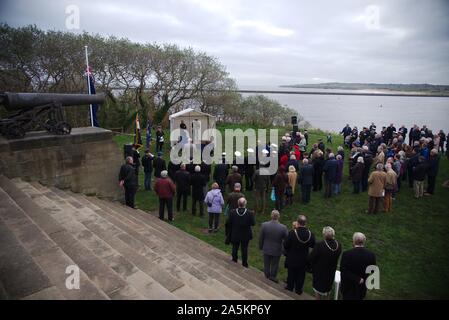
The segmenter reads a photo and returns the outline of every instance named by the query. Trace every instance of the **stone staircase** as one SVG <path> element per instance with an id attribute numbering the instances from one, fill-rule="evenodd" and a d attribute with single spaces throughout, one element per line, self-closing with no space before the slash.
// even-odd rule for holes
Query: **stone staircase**
<path id="1" fill-rule="evenodd" d="M 134 210 L 119 204 L 43 186 L 35 182 L 28 183 L 19 179 L 10 180 L 0 175 L 0 299 L 184 299 L 192 300 L 213 299 L 308 299 L 305 295 L 299 296 L 283 289 L 281 284 L 276 284 L 266 279 L 261 272 L 253 268 L 246 268 L 232 262 L 227 254 L 141 210 Z M 69 265 L 78 265 L 80 272 L 80 289 L 66 289 L 66 279 L 71 275 L 65 271 Z"/>

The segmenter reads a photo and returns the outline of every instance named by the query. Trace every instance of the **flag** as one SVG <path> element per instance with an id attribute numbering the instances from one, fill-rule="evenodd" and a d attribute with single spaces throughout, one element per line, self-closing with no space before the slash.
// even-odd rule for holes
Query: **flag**
<path id="1" fill-rule="evenodd" d="M 140 123 L 138 113 L 136 113 L 135 125 L 135 129 L 134 144 L 136 146 L 136 150 L 137 149 L 141 148 L 143 144 L 142 141 L 140 130 Z"/>
<path id="2" fill-rule="evenodd" d="M 87 80 L 88 87 L 90 83 L 90 94 L 96 94 L 94 83 L 94 79 L 91 71 L 89 66 L 86 72 Z M 98 104 L 91 104 L 92 112 L 92 120 L 93 126 L 98 127 L 100 127 L 97 117 L 97 112 L 99 107 Z"/>

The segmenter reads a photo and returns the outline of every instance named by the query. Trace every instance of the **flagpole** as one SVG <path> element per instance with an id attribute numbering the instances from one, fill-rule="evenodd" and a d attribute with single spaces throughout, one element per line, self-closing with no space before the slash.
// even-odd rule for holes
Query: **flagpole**
<path id="1" fill-rule="evenodd" d="M 88 46 L 85 46 L 86 67 L 87 72 L 88 86 L 88 90 L 89 96 L 91 93 L 91 89 L 90 76 L 90 72 L 88 58 Z M 93 111 L 92 104 L 90 104 L 90 114 L 91 124 L 92 128 L 94 126 L 93 117 Z"/>

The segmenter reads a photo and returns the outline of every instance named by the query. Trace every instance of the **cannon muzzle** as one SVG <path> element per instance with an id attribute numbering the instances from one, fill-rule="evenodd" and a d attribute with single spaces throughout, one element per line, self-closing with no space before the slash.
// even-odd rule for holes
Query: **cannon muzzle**
<path id="1" fill-rule="evenodd" d="M 12 111 L 24 109 L 29 109 L 35 107 L 53 103 L 62 106 L 69 106 L 89 104 L 100 104 L 104 102 L 105 98 L 104 93 L 88 95 L 90 94 L 69 94 L 47 93 L 20 93 L 4 92 L 2 95 L 2 103 L 8 111 Z"/>

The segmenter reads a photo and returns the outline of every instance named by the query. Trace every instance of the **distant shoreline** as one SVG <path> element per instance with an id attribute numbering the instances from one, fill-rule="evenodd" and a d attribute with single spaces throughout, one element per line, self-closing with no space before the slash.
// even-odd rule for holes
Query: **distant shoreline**
<path id="1" fill-rule="evenodd" d="M 361 93 L 385 95 L 416 96 L 421 96 L 444 97 L 449 96 L 449 85 L 417 84 L 391 84 L 369 83 L 348 83 L 333 82 L 329 83 L 305 84 L 281 85 L 278 88 L 306 89 L 319 90 L 335 90 L 352 91 L 356 94 Z"/>
<path id="2" fill-rule="evenodd" d="M 344 95 L 367 96 L 387 96 L 410 97 L 438 97 L 449 98 L 449 94 L 443 94 L 421 93 L 415 92 L 411 93 L 403 92 L 405 93 L 394 91 L 396 92 L 359 92 L 329 91 L 286 91 L 278 90 L 280 91 L 272 90 L 236 90 L 237 92 L 242 93 L 272 94 L 297 94 L 320 95 Z M 281 87 L 288 88 L 297 88 L 299 87 L 285 86 Z M 320 89 L 319 87 L 315 89 Z"/>

